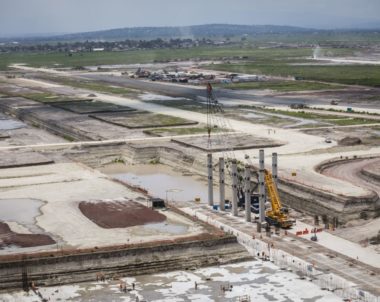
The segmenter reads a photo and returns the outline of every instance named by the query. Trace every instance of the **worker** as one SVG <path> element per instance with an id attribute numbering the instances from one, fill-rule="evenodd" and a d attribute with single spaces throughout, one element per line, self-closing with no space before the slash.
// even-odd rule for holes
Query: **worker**
<path id="1" fill-rule="evenodd" d="M 135 290 L 135 283 L 132 283 L 132 290 Z"/>
<path id="2" fill-rule="evenodd" d="M 195 286 L 195 290 L 197 290 L 197 282 L 195 280 L 194 284 Z"/>

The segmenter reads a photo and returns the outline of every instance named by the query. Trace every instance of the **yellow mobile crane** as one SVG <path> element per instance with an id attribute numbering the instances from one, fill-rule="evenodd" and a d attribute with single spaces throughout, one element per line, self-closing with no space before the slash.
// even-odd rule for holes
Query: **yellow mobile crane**
<path id="1" fill-rule="evenodd" d="M 265 170 L 265 182 L 268 193 L 271 203 L 271 210 L 266 211 L 266 219 L 269 224 L 281 227 L 282 228 L 289 228 L 294 224 L 288 217 L 284 211 L 282 207 L 278 192 L 275 184 L 273 181 L 272 174 L 267 170 Z"/>

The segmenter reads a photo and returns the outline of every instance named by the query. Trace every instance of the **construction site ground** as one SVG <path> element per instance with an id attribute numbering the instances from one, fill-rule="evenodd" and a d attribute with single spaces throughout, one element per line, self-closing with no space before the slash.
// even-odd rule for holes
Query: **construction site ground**
<path id="1" fill-rule="evenodd" d="M 187 209 L 183 208 L 184 211 L 191 214 L 213 223 L 215 221 L 229 226 L 236 231 L 233 233 L 239 237 L 239 233 L 246 234 L 252 238 L 257 238 L 268 243 L 268 253 L 270 248 L 281 250 L 315 265 L 315 266 L 326 274 L 333 273 L 341 276 L 345 279 L 354 283 L 359 288 L 363 290 L 367 290 L 375 295 L 379 296 L 380 282 L 378 276 L 380 272 L 379 263 L 379 254 L 372 251 L 373 257 L 367 260 L 368 255 L 364 248 L 356 245 L 356 251 L 363 257 L 356 260 L 353 256 L 354 251 L 349 250 L 345 250 L 344 246 L 337 245 L 335 242 L 336 237 L 327 235 L 322 244 L 310 240 L 311 234 L 307 236 L 295 236 L 294 232 L 300 230 L 310 229 L 309 225 L 301 223 L 295 226 L 294 230 L 285 235 L 283 229 L 280 236 L 272 234 L 271 237 L 267 237 L 265 231 L 258 233 L 256 229 L 256 224 L 244 222 L 243 213 L 238 217 L 234 217 L 228 213 L 224 213 L 212 210 L 207 206 L 196 205 L 192 204 Z M 327 247 L 324 243 L 328 241 Z M 364 263 L 368 261 L 371 265 Z M 349 244 L 351 249 L 353 247 Z"/>
<path id="2" fill-rule="evenodd" d="M 42 201 L 42 206 L 38 203 L 35 210 L 31 211 L 27 221 L 17 215 L 10 221 L 5 220 L 9 225 L 12 231 L 16 232 L 46 234 L 53 238 L 57 243 L 52 245 L 23 248 L 22 252 L 32 252 L 57 249 L 57 246 L 64 249 L 119 245 L 126 242 L 130 244 L 169 239 L 173 240 L 177 237 L 195 236 L 205 232 L 203 228 L 184 217 L 171 211 L 160 211 L 165 217 L 165 221 L 160 223 L 156 221 L 151 222 L 143 220 L 144 225 L 109 229 L 99 226 L 83 215 L 79 208 L 79 202 L 97 200 L 123 202 L 124 198 L 142 202 L 143 208 L 147 205 L 145 196 L 134 192 L 123 185 L 113 181 L 103 174 L 79 164 L 73 163 L 58 163 L 30 167 L 26 167 L 2 169 L 2 177 L 0 181 L 0 188 L 1 194 L 0 205 L 8 200 L 18 200 L 27 198 Z M 10 245 L 0 251 L 0 255 L 20 253 L 20 247 Z M 15 212 L 21 209 L 12 207 Z M 117 219 L 116 212 L 114 219 Z"/>
<path id="3" fill-rule="evenodd" d="M 187 218 L 171 211 L 160 211 L 166 218 L 165 222 L 155 221 L 142 226 L 138 225 L 108 229 L 94 222 L 104 208 L 100 207 L 95 215 L 84 216 L 78 205 L 83 202 L 120 204 L 114 210 L 124 209 L 126 200 L 147 204 L 146 196 L 136 192 L 89 166 L 99 167 L 112 162 L 122 164 L 128 158 L 121 156 L 117 146 L 130 150 L 165 150 L 174 157 L 168 160 L 174 167 L 182 164 L 174 158 L 178 153 L 206 165 L 205 147 L 208 139 L 203 133 L 187 134 L 165 131 L 158 137 L 148 132 L 156 127 L 176 129 L 172 127 L 204 127 L 208 115 L 198 107 L 174 106 L 170 102 L 179 98 L 205 105 L 205 88 L 197 86 L 156 83 L 103 73 L 64 71 L 17 66 L 26 73 L 26 77 L 11 79 L 0 76 L 0 93 L 10 95 L 0 98 L 0 106 L 8 113 L 0 115 L 0 150 L 1 154 L 0 205 L 2 201 L 30 199 L 32 222 L 4 221 L 13 233 L 26 234 L 43 234 L 52 238 L 56 243 L 47 246 L 21 248 L 11 245 L 0 251 L 0 255 L 33 252 L 63 248 L 72 249 L 126 243 L 139 243 L 199 235 L 206 231 L 203 227 Z M 235 137 L 234 145 L 249 149 L 232 151 L 233 145 L 213 153 L 214 159 L 230 154 L 242 163 L 258 165 L 258 146 L 266 149 L 265 166 L 270 171 L 272 151 L 279 154 L 279 178 L 320 191 L 357 200 L 378 192 L 380 147 L 379 124 L 377 115 L 372 124 L 364 124 L 339 126 L 304 118 L 296 118 L 267 111 L 261 112 L 243 106 L 266 106 L 282 110 L 297 100 L 301 103 L 306 100 L 322 111 L 330 108 L 345 110 L 347 106 L 355 106 L 355 101 L 332 106 L 324 92 L 311 93 L 283 94 L 249 91 L 235 91 L 220 89 L 220 104 L 229 108 L 223 122 L 236 131 L 213 132 L 211 139 Z M 325 273 L 335 273 L 352 282 L 361 289 L 379 295 L 379 253 L 376 249 L 355 244 L 376 235 L 379 230 L 379 218 L 354 219 L 332 233 L 322 232 L 318 243 L 312 242 L 308 238 L 292 234 L 300 229 L 312 227 L 306 219 L 285 235 L 268 237 L 262 234 L 264 241 L 307 261 L 313 263 Z M 242 218 L 216 212 L 203 205 L 185 203 L 180 206 L 192 215 L 198 211 L 213 221 L 220 221 L 243 233 L 260 237 L 254 224 L 245 223 Z M 59 84 L 45 78 L 50 76 L 103 81 L 142 91 L 124 95 L 102 92 Z M 72 100 L 57 108 L 52 101 L 31 100 L 37 93 Z M 362 144 L 346 146 L 338 142 L 350 135 L 362 138 Z M 320 163 L 333 162 L 340 159 L 347 160 L 321 171 Z M 380 114 L 377 103 L 371 102 L 367 107 L 372 114 Z M 175 193 L 166 188 L 169 199 L 175 200 Z M 342 119 L 352 117 L 352 113 L 341 112 Z M 103 153 L 90 150 L 93 146 L 100 147 Z M 75 107 L 78 98 L 86 103 Z M 158 158 L 150 158 L 153 168 Z M 88 115 L 99 109 L 108 111 Z M 351 89 L 351 97 L 360 93 Z M 330 97 L 336 97 L 341 92 L 333 92 Z M 67 129 L 73 136 L 63 135 Z M 363 110 L 362 104 L 356 108 Z"/>
<path id="4" fill-rule="evenodd" d="M 238 301 L 250 296 L 252 301 L 278 301 L 301 302 L 300 296 L 312 302 L 322 301 L 327 302 L 338 302 L 342 300 L 331 292 L 319 288 L 314 284 L 306 280 L 303 280 L 293 273 L 279 268 L 271 263 L 259 260 L 199 269 L 191 271 L 179 271 L 122 278 L 121 280 L 114 280 L 96 281 L 56 287 L 43 287 L 38 290 L 45 299 L 65 301 L 69 300 L 74 302 L 88 300 L 96 302 L 102 302 L 110 299 L 115 302 L 133 302 L 137 300 L 157 302 L 162 301 Z M 38 301 L 38 296 L 32 292 L 15 292 L 7 294 L 0 294 L 0 298 L 5 302 L 31 302 Z M 120 284 L 125 284 L 127 288 L 126 292 L 120 291 Z M 135 283 L 135 289 L 131 285 Z"/>

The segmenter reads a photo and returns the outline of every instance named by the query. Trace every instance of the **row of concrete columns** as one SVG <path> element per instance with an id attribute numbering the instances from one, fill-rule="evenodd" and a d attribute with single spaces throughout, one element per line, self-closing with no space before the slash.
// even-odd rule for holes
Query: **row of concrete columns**
<path id="1" fill-rule="evenodd" d="M 258 186 L 259 190 L 259 219 L 261 223 L 265 222 L 265 204 L 266 200 L 265 181 L 265 173 L 264 150 L 259 150 L 259 182 Z M 244 176 L 245 213 L 245 220 L 250 223 L 251 220 L 251 174 L 249 166 L 246 166 Z M 238 196 L 237 187 L 238 183 L 237 166 L 237 161 L 233 160 L 231 164 L 232 186 L 232 212 L 233 216 L 238 216 Z M 222 156 L 219 160 L 219 207 L 221 211 L 225 211 L 225 161 Z M 208 179 L 208 203 L 211 207 L 214 205 L 213 194 L 213 169 L 212 154 L 208 154 L 207 157 Z M 277 185 L 278 172 L 277 165 L 277 153 L 272 153 L 272 174 L 275 184 Z"/>

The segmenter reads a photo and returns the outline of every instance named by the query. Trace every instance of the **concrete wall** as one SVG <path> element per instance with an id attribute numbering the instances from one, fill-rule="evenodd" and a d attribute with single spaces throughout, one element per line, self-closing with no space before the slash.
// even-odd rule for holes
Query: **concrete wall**
<path id="1" fill-rule="evenodd" d="M 130 276 L 182 269 L 187 269 L 211 265 L 216 265 L 253 259 L 242 246 L 237 243 L 236 237 L 232 236 L 223 236 L 225 237 L 206 240 L 177 243 L 147 247 L 133 248 L 110 251 L 97 252 L 64 256 L 56 256 L 10 262 L 0 262 L 0 290 L 22 288 L 22 271 L 27 272 L 29 282 L 34 281 L 36 285 L 45 286 L 96 280 L 96 274 L 101 272 L 110 278 L 118 276 Z"/>
<path id="2" fill-rule="evenodd" d="M 330 221 L 335 217 L 342 223 L 347 222 L 351 220 L 360 218 L 360 213 L 364 211 L 367 212 L 369 217 L 375 216 L 377 211 L 377 206 L 378 196 L 374 193 L 367 196 L 357 197 L 342 196 L 331 194 L 301 185 L 283 181 L 284 180 L 279 179 L 279 193 L 283 203 L 295 209 L 310 215 L 326 215 Z"/>

